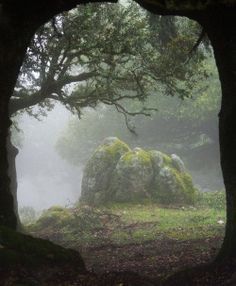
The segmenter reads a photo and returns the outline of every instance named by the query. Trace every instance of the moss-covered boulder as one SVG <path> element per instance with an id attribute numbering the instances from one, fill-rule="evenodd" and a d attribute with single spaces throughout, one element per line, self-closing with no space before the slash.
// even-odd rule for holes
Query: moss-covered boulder
<path id="1" fill-rule="evenodd" d="M 170 156 L 156 150 L 148 151 L 138 148 L 130 149 L 127 144 L 114 137 L 104 139 L 103 145 L 99 146 L 86 165 L 82 181 L 82 190 L 81 201 L 88 204 L 97 204 L 109 202 L 139 202 L 147 198 L 154 201 L 157 201 L 163 204 L 172 204 L 176 203 L 181 204 L 193 204 L 195 195 L 195 189 L 193 185 L 191 176 L 187 172 L 183 162 L 177 155 L 173 154 Z"/>
<path id="2" fill-rule="evenodd" d="M 153 197 L 159 202 L 165 204 L 193 204 L 196 192 L 192 182 L 192 178 L 188 173 L 184 172 L 180 172 L 173 167 L 169 166 L 164 166 L 159 173 L 155 178 L 153 186 Z"/>
<path id="3" fill-rule="evenodd" d="M 80 200 L 91 204 L 95 204 L 106 201 L 108 195 L 106 191 L 110 188 L 111 177 L 116 166 L 121 156 L 130 150 L 129 146 L 125 143 L 115 137 L 107 137 L 103 142 L 95 151 L 91 158 L 89 160 L 84 170 L 83 175 L 82 181 L 81 196 Z"/>
<path id="4" fill-rule="evenodd" d="M 152 159 L 150 153 L 145 151 L 140 148 L 135 148 L 134 150 L 126 152 L 120 159 L 117 164 L 114 170 L 112 179 L 112 183 L 110 187 L 110 191 L 112 195 L 112 199 L 116 201 L 122 202 L 137 201 L 150 197 L 149 192 L 150 186 L 153 176 L 153 170 Z"/>
<path id="5" fill-rule="evenodd" d="M 37 227 L 45 230 L 52 225 L 55 227 L 60 228 L 61 228 L 68 224 L 68 221 L 72 220 L 72 216 L 68 209 L 60 206 L 54 206 L 44 211 L 40 217 L 35 225 Z"/>
<path id="6" fill-rule="evenodd" d="M 154 150 L 150 151 L 150 153 L 152 158 L 154 171 L 154 177 L 151 188 L 152 190 L 152 198 L 163 204 L 193 204 L 195 199 L 196 191 L 193 185 L 192 178 L 190 174 L 187 171 L 183 162 L 180 157 L 175 154 L 169 156 L 161 152 Z"/>

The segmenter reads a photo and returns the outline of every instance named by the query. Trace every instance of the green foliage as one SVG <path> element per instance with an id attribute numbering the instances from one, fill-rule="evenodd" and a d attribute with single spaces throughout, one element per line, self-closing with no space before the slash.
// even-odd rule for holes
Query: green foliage
<path id="1" fill-rule="evenodd" d="M 75 165 L 82 165 L 86 163 L 98 145 L 106 138 L 110 136 L 115 136 L 126 142 L 130 142 L 134 136 L 130 133 L 125 124 L 124 119 L 122 114 L 118 113 L 111 107 L 100 106 L 95 110 L 88 110 L 81 120 L 78 119 L 78 117 L 72 117 L 68 124 L 57 141 L 55 147 L 58 153 L 62 158 Z"/>
<path id="2" fill-rule="evenodd" d="M 107 226 L 113 223 L 115 224 L 119 222 L 119 218 L 106 210 L 95 208 L 90 207 L 86 205 L 78 205 L 77 207 L 71 208 L 60 208 L 56 207 L 56 209 L 53 207 L 45 211 L 39 219 L 35 223 L 28 227 L 29 230 L 34 233 L 39 233 L 48 235 L 52 238 L 58 243 L 64 244 L 62 243 L 68 239 L 73 243 L 73 241 L 78 240 L 82 243 L 86 244 L 89 243 L 96 243 L 96 240 L 98 240 L 100 244 L 99 236 L 104 230 Z"/>
<path id="3" fill-rule="evenodd" d="M 78 108 L 88 106 L 95 107 L 99 101 L 111 105 L 110 99 L 116 99 L 122 94 L 122 105 L 125 109 L 116 106 L 119 111 L 126 114 L 126 123 L 138 134 L 136 138 L 127 132 L 122 116 L 116 114 L 114 110 L 100 106 L 97 112 L 90 112 L 86 111 L 83 120 L 72 119 L 58 141 L 56 148 L 63 158 L 74 164 L 84 164 L 96 146 L 107 136 L 116 136 L 129 143 L 130 146 L 138 145 L 167 152 L 175 152 L 175 148 L 181 151 L 192 150 L 197 142 L 198 145 L 216 141 L 217 133 L 215 121 L 220 100 L 219 82 L 214 61 L 210 50 L 202 44 L 196 53 L 189 60 L 189 52 L 197 40 L 200 30 L 199 25 L 195 22 L 183 18 L 173 17 L 160 17 L 144 13 L 134 4 L 111 6 L 86 6 L 85 11 L 75 11 L 73 16 L 76 21 L 83 19 L 82 24 L 90 35 L 89 27 L 97 23 L 95 32 L 90 36 L 83 35 L 84 45 L 91 47 L 91 54 L 80 58 L 82 66 L 99 71 L 99 75 L 86 81 L 86 88 L 80 83 L 68 102 L 72 106 L 78 104 Z M 158 112 L 152 111 L 152 119 L 147 119 L 141 116 L 130 119 L 129 112 L 136 114 L 141 110 L 145 111 L 149 106 L 158 108 Z M 76 42 L 81 38 L 82 27 L 77 27 L 75 32 L 77 36 Z M 87 94 L 92 95 L 90 100 L 82 102 Z M 97 48 L 92 49 L 96 38 Z M 176 97 L 186 98 L 183 102 Z M 139 95 L 137 100 L 131 100 L 136 98 L 135 94 Z M 167 99 L 166 95 L 175 96 Z M 83 13 L 89 16 L 85 19 Z M 76 23 L 71 25 L 75 29 Z M 109 52 L 107 47 L 112 47 Z M 207 138 L 206 142 L 201 139 Z M 96 88 L 96 92 L 91 91 Z"/>
<path id="4" fill-rule="evenodd" d="M 33 223 L 37 218 L 37 214 L 34 208 L 29 206 L 23 206 L 25 207 L 20 207 L 19 209 L 19 213 L 20 219 L 22 223 L 22 224 L 27 225 Z"/>
<path id="5" fill-rule="evenodd" d="M 71 209 L 60 207 L 52 207 L 45 211 L 40 217 L 35 224 L 30 227 L 35 231 L 45 230 L 44 229 L 53 227 L 58 230 L 62 228 L 65 232 L 71 229 L 76 228 L 76 233 L 82 233 L 87 231 L 95 227 L 101 227 L 101 223 L 99 219 L 99 212 L 89 207 L 85 206 L 84 207 Z"/>
<path id="6" fill-rule="evenodd" d="M 212 162 L 209 157 L 215 158 L 213 163 L 216 167 L 218 158 L 215 154 L 217 150 L 218 135 L 217 116 L 219 110 L 220 100 L 220 94 L 219 81 L 214 62 L 211 55 L 204 60 L 203 66 L 210 75 L 206 81 L 199 81 L 197 86 L 192 90 L 191 97 L 181 100 L 175 97 L 168 97 L 160 93 L 154 93 L 149 96 L 145 104 L 151 106 L 158 108 L 157 112 L 152 111 L 152 117 L 147 117 L 139 115 L 134 118 L 129 117 L 129 124 L 136 131 L 137 136 L 129 132 L 124 122 L 122 114 L 118 114 L 114 108 L 101 106 L 94 111 L 87 111 L 81 121 L 74 117 L 68 124 L 58 141 L 56 147 L 58 154 L 71 163 L 76 164 L 84 164 L 92 152 L 106 136 L 117 136 L 126 142 L 131 146 L 143 146 L 149 149 L 157 149 L 168 153 L 173 152 L 184 154 L 192 166 L 195 162 L 199 161 L 205 164 Z M 135 111 L 142 109 L 145 105 L 136 101 L 126 103 L 129 109 Z M 209 146 L 209 152 L 205 153 L 201 157 L 198 153 L 195 156 L 195 150 L 201 146 Z M 214 152 L 214 155 L 210 155 Z"/>
<path id="7" fill-rule="evenodd" d="M 166 17 L 152 16 L 152 25 L 147 13 L 134 2 L 129 2 L 124 5 L 120 3 L 112 4 L 90 4 L 59 15 L 51 22 L 40 28 L 31 43 L 10 105 L 11 114 L 24 108 L 32 115 L 38 116 L 33 111 L 32 106 L 38 104 L 37 112 L 44 114 L 54 106 L 54 100 L 58 100 L 71 110 L 80 113 L 84 107 L 95 107 L 100 102 L 110 105 L 115 105 L 117 110 L 125 115 L 131 113 L 123 104 L 123 100 L 138 98 L 142 103 L 151 93 L 158 93 L 170 95 L 177 95 L 182 98 L 191 96 L 193 88 L 208 74 L 202 68 L 202 61 L 206 55 L 206 50 L 202 47 L 190 60 L 189 53 L 197 39 L 200 27 L 196 22 L 176 17 L 170 17 L 165 21 Z M 146 107 L 141 112 L 145 114 L 149 114 Z M 154 21 L 159 22 L 153 26 Z"/>
<path id="8" fill-rule="evenodd" d="M 196 204 L 203 207 L 207 207 L 218 210 L 225 210 L 226 208 L 226 195 L 224 190 L 220 190 L 222 191 L 206 192 L 198 192 L 197 195 Z"/>

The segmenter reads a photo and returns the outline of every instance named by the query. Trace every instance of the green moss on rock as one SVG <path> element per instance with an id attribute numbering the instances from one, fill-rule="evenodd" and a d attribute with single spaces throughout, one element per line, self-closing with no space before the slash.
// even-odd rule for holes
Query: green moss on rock
<path id="1" fill-rule="evenodd" d="M 113 176 L 112 183 L 110 191 L 112 194 L 113 200 L 120 202 L 135 201 L 139 201 L 144 199 L 150 196 L 149 193 L 150 185 L 153 175 L 153 169 L 151 157 L 150 153 L 139 148 L 135 148 L 135 149 L 126 153 L 122 156 L 118 162 L 114 171 Z"/>
<path id="2" fill-rule="evenodd" d="M 120 158 L 119 162 L 121 162 L 124 164 L 129 166 L 130 164 L 133 165 L 137 164 L 137 162 L 138 162 L 143 165 L 150 165 L 151 163 L 151 155 L 149 152 L 142 150 L 144 149 L 138 148 L 136 148 L 127 152 Z"/>
<path id="3" fill-rule="evenodd" d="M 130 150 L 127 144 L 114 137 L 108 137 L 101 146 L 98 147 L 86 166 L 82 182 L 82 192 L 81 201 L 90 204 L 97 204 L 109 202 L 139 202 L 147 199 L 156 200 L 161 203 L 170 204 L 176 203 L 180 204 L 193 204 L 195 195 L 195 190 L 193 185 L 191 176 L 187 173 L 183 162 L 177 155 L 173 154 L 170 156 L 161 152 L 156 150 L 148 151 L 138 148 Z"/>
<path id="4" fill-rule="evenodd" d="M 101 146 L 99 146 L 95 152 L 100 152 L 105 153 L 105 154 L 113 159 L 115 159 L 119 160 L 119 159 L 124 153 L 129 151 L 130 149 L 128 145 L 122 141 L 115 137 L 110 137 L 106 138 Z"/>
<path id="5" fill-rule="evenodd" d="M 46 210 L 45 210 L 37 221 L 37 223 L 33 226 L 36 228 L 46 228 L 51 225 L 54 225 L 58 227 L 62 227 L 66 225 L 68 221 L 71 217 L 71 214 L 68 209 L 58 206 L 54 206 Z"/>
<path id="6" fill-rule="evenodd" d="M 153 195 L 157 200 L 159 202 L 163 204 L 194 204 L 195 194 L 195 189 L 193 185 L 191 176 L 185 172 L 180 172 L 174 168 L 166 166 L 161 170 L 159 174 L 155 179 Z"/>
<path id="7" fill-rule="evenodd" d="M 82 188 L 80 201 L 85 202 L 91 204 L 95 204 L 104 203 L 107 199 L 107 195 L 106 191 L 109 188 L 112 174 L 115 167 L 121 156 L 130 150 L 129 146 L 125 143 L 115 137 L 107 137 L 103 142 L 95 151 L 91 158 L 89 160 L 85 168 L 82 181 Z"/>

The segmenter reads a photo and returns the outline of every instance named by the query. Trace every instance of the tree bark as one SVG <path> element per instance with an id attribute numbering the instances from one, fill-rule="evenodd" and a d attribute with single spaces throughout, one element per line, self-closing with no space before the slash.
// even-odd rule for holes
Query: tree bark
<path id="1" fill-rule="evenodd" d="M 15 22 L 10 18 L 0 8 L 0 86 L 0 225 L 8 226 L 16 230 L 17 224 L 17 218 L 14 209 L 14 200 L 10 188 L 10 182 L 8 174 L 8 164 L 7 145 L 8 131 L 11 124 L 9 117 L 9 104 L 10 96 L 12 95 L 19 71 L 24 58 L 25 53 L 31 37 L 33 35 L 33 31 L 30 32 L 26 31 L 25 27 Z"/>
<path id="2" fill-rule="evenodd" d="M 1 100 L 0 105 L 0 119 L 1 117 L 0 126 L 0 155 L 1 153 L 0 160 L 0 225 L 8 226 L 12 228 L 16 228 L 17 224 L 17 219 L 15 215 L 13 197 L 10 191 L 10 182 L 8 176 L 8 169 L 7 171 L 8 166 L 6 142 L 8 135 L 8 128 L 10 125 L 8 114 L 8 103 L 7 99 L 3 100 L 5 101 Z M 0 90 L 1 93 L 1 87 Z"/>
<path id="3" fill-rule="evenodd" d="M 220 146 L 221 164 L 225 187 L 226 189 L 227 211 L 227 218 L 225 235 L 222 247 L 219 253 L 217 260 L 220 261 L 231 258 L 236 260 L 236 36 L 235 21 L 236 9 L 231 9 L 226 12 L 222 12 L 221 10 L 216 10 L 209 14 L 205 18 L 202 23 L 212 44 L 214 51 L 216 63 L 218 70 L 221 83 L 222 93 L 222 98 L 221 109 L 219 115 L 219 132 Z"/>
<path id="4" fill-rule="evenodd" d="M 8 161 L 8 175 L 10 179 L 10 189 L 13 199 L 14 212 L 16 216 L 17 222 L 17 229 L 21 230 L 21 225 L 19 216 L 18 211 L 17 189 L 17 180 L 16 163 L 16 157 L 19 151 L 18 150 L 11 142 L 11 138 L 10 133 L 7 139 L 7 143 Z"/>

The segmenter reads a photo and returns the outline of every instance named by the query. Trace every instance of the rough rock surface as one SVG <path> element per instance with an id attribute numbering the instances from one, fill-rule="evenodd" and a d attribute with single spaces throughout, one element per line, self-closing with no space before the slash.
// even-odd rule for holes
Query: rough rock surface
<path id="1" fill-rule="evenodd" d="M 195 190 L 193 185 L 191 176 L 187 172 L 183 162 L 177 155 L 173 154 L 169 156 L 157 150 L 147 151 L 140 148 L 134 148 L 132 151 L 127 144 L 115 137 L 107 137 L 104 141 L 96 150 L 88 162 L 85 168 L 82 181 L 82 186 L 81 201 L 88 204 L 97 204 L 109 202 L 139 202 L 146 199 L 157 201 L 164 204 L 183 203 L 193 204 L 194 200 Z"/>
<path id="2" fill-rule="evenodd" d="M 108 199 L 107 196 L 108 196 L 107 191 L 109 188 L 112 174 L 121 156 L 130 150 L 127 144 L 115 137 L 107 137 L 103 142 L 95 151 L 91 158 L 89 160 L 84 170 L 83 174 L 81 192 L 81 200 L 87 203 L 94 204 L 101 203 Z"/>
<path id="3" fill-rule="evenodd" d="M 113 195 L 114 200 L 120 202 L 137 201 L 146 198 L 150 197 L 149 191 L 151 182 L 153 177 L 153 168 L 151 155 L 147 152 L 139 148 L 135 148 L 134 150 L 126 152 L 119 160 L 113 173 L 112 182 L 110 188 Z"/>

